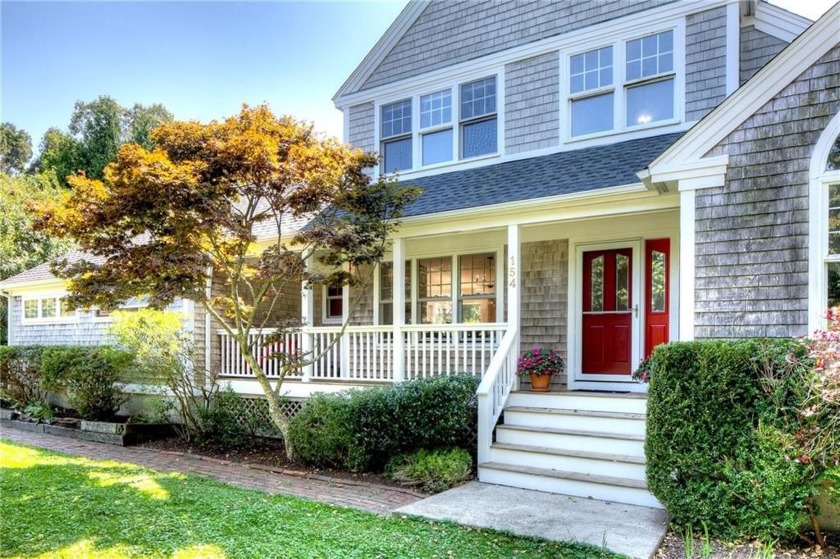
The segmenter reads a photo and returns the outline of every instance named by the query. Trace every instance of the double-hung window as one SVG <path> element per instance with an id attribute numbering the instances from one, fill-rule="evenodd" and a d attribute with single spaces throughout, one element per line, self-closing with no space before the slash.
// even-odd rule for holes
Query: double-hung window
<path id="1" fill-rule="evenodd" d="M 626 82 L 625 86 L 626 96 L 626 126 L 636 126 L 671 119 L 675 117 L 674 96 L 675 81 L 674 74 L 674 49 L 673 30 L 626 42 Z"/>
<path id="2" fill-rule="evenodd" d="M 401 101 L 381 106 L 381 137 L 382 169 L 384 173 L 392 173 L 412 168 L 412 103 L 411 99 Z"/>
<path id="3" fill-rule="evenodd" d="M 608 45 L 570 56 L 568 76 L 569 86 L 569 108 L 571 124 L 571 137 L 578 137 L 621 129 L 626 129 L 670 120 L 676 117 L 675 89 L 674 30 L 669 30 L 640 38 Z"/>
<path id="4" fill-rule="evenodd" d="M 343 321 L 343 288 L 340 286 L 327 286 L 324 290 L 324 306 L 323 321 L 326 323 L 334 323 Z"/>
<path id="5" fill-rule="evenodd" d="M 460 85 L 460 115 L 461 157 L 465 159 L 497 152 L 497 112 L 496 77 L 490 77 Z"/>
<path id="6" fill-rule="evenodd" d="M 609 130 L 613 128 L 614 122 L 613 55 L 613 47 L 609 46 L 572 56 L 570 60 L 570 81 L 572 124 L 572 137 Z"/>
<path id="7" fill-rule="evenodd" d="M 406 261 L 405 310 L 406 323 L 433 324 L 469 323 L 491 323 L 497 320 L 497 301 L 496 252 L 422 258 L 413 261 L 416 266 L 412 271 L 412 261 Z M 393 324 L 393 265 L 389 262 L 380 265 L 380 276 L 379 295 L 380 313 L 379 324 Z M 414 287 L 414 306 L 412 306 L 412 284 Z"/>
<path id="8" fill-rule="evenodd" d="M 452 99 L 452 91 L 448 89 L 420 97 L 420 128 L 422 151 L 422 165 L 429 165 L 451 161 L 453 157 Z"/>

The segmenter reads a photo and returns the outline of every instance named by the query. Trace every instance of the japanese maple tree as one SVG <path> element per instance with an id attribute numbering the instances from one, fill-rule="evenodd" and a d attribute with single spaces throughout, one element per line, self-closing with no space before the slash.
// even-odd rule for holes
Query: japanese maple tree
<path id="1" fill-rule="evenodd" d="M 281 386 L 285 377 L 319 356 L 279 354 L 280 378 L 268 379 L 248 333 L 263 327 L 279 327 L 275 338 L 301 325 L 298 318 L 275 319 L 284 287 L 317 283 L 333 286 L 352 285 L 361 281 L 358 271 L 382 260 L 388 235 L 395 230 L 404 207 L 418 196 L 414 188 L 399 187 L 393 179 L 373 179 L 367 170 L 377 164 L 377 155 L 350 148 L 314 133 L 311 126 L 286 116 L 276 117 L 266 106 L 244 107 L 238 115 L 211 123 L 171 122 L 152 131 L 153 151 L 136 144 L 124 144 L 100 181 L 79 175 L 68 178 L 72 188 L 57 202 L 45 203 L 36 209 L 36 227 L 56 236 L 72 239 L 91 259 L 56 262 L 54 271 L 69 282 L 69 298 L 73 306 L 113 308 L 131 297 L 147 295 L 152 307 L 163 308 L 179 296 L 201 303 L 239 345 L 243 356 L 267 398 L 271 419 L 285 436 L 289 422 L 281 407 Z M 304 263 L 307 255 L 315 255 L 329 272 L 317 273 Z M 223 293 L 207 293 L 208 278 L 211 273 L 225 285 Z"/>

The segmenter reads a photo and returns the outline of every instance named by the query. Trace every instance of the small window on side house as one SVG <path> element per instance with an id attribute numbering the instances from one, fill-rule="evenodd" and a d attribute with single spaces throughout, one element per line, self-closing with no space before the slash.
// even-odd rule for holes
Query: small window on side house
<path id="1" fill-rule="evenodd" d="M 327 287 L 325 290 L 325 304 L 324 321 L 334 323 L 343 321 L 343 289 L 340 285 L 339 287 Z"/>

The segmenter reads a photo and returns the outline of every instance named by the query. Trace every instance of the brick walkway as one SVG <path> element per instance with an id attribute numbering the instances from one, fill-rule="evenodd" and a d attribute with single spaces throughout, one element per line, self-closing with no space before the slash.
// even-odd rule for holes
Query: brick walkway
<path id="1" fill-rule="evenodd" d="M 14 442 L 98 460 L 111 460 L 139 465 L 159 471 L 187 473 L 212 478 L 235 486 L 278 494 L 292 495 L 316 501 L 382 514 L 423 499 L 423 495 L 409 490 L 364 482 L 337 479 L 303 472 L 277 473 L 256 465 L 245 465 L 217 459 L 137 447 L 122 447 L 12 429 L 4 428 L 0 437 Z"/>

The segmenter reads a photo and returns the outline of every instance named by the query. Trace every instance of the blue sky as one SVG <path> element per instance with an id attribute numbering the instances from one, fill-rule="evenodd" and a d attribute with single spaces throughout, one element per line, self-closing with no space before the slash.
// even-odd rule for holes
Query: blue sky
<path id="1" fill-rule="evenodd" d="M 161 102 L 179 119 L 211 120 L 236 113 L 243 102 L 254 104 L 268 101 L 273 110 L 315 122 L 318 128 L 336 135 L 341 133 L 341 114 L 332 107 L 331 97 L 404 7 L 405 0 L 390 2 L 319 2 L 229 3 L 207 2 L 173 3 L 154 2 L 136 3 L 104 2 L 80 3 L 2 2 L 2 119 L 25 129 L 33 136 L 34 149 L 48 126 L 67 127 L 75 100 L 89 101 L 107 93 L 124 106 Z"/>
<path id="2" fill-rule="evenodd" d="M 330 99 L 406 4 L 406 0 L 359 2 L 257 2 L 251 3 L 175 2 L 14 2 L 0 1 L 2 24 L 2 97 L 0 118 L 30 132 L 35 151 L 45 130 L 52 125 L 66 129 L 76 100 L 90 101 L 106 93 L 123 105 L 162 103 L 179 119 L 211 120 L 236 113 L 242 103 L 268 102 L 274 111 L 315 122 L 317 129 L 340 136 L 343 121 Z M 774 0 L 787 9 L 815 18 L 831 5 L 833 0 Z"/>

